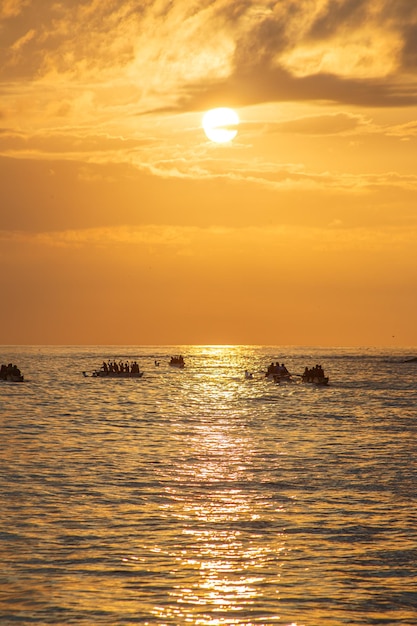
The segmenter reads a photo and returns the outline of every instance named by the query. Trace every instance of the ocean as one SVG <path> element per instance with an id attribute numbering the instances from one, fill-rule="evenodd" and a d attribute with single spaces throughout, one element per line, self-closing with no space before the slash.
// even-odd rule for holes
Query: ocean
<path id="1" fill-rule="evenodd" d="M 25 377 L 24 383 L 0 382 L 0 625 L 43 624 L 88 626 L 148 624 L 152 625 L 245 626 L 278 624 L 286 626 L 417 625 L 417 362 L 403 362 L 417 354 L 412 349 L 340 348 L 297 348 L 278 346 L 32 346 L 1 346 L 0 363 L 17 363 Z M 145 375 L 140 379 L 103 379 L 86 376 L 108 360 L 137 360 Z M 270 362 L 283 362 L 294 375 L 293 383 L 277 384 L 264 376 Z M 300 373 L 319 362 L 330 380 L 328 387 L 301 383 Z M 170 355 L 183 354 L 186 368 L 180 370 L 169 366 Z M 253 373 L 253 379 L 245 380 L 245 369 Z"/>

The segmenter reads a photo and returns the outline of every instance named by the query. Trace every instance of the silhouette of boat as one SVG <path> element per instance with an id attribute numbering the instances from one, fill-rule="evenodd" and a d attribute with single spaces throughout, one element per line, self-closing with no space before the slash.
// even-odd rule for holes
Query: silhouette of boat
<path id="1" fill-rule="evenodd" d="M 185 367 L 184 358 L 180 355 L 178 356 L 171 356 L 171 358 L 169 364 L 170 366 L 174 367 L 181 368 L 181 369 Z"/>
<path id="2" fill-rule="evenodd" d="M 306 367 L 301 377 L 302 382 L 305 383 L 313 384 L 317 385 L 324 386 L 328 385 L 329 377 L 324 375 L 324 371 L 321 365 L 318 364 L 311 368 Z"/>
<path id="3" fill-rule="evenodd" d="M 82 372 L 84 377 L 105 378 L 119 379 L 122 378 L 140 378 L 143 376 L 143 372 L 130 372 L 132 371 L 127 372 L 125 371 L 113 372 L 101 370 L 94 370 L 90 375 L 85 371 Z"/>
<path id="4" fill-rule="evenodd" d="M 24 382 L 24 377 L 21 373 L 20 369 L 15 365 L 9 363 L 8 365 L 2 364 L 0 368 L 0 380 L 8 382 Z"/>
<path id="5" fill-rule="evenodd" d="M 329 381 L 329 377 L 324 376 L 322 377 L 314 377 L 302 376 L 302 382 L 305 383 L 317 385 L 321 386 L 325 386 L 328 385 Z"/>
<path id="6" fill-rule="evenodd" d="M 84 377 L 105 378 L 141 378 L 144 373 L 140 371 L 139 364 L 135 361 L 132 363 L 124 362 L 121 360 L 118 362 L 109 360 L 108 362 L 104 361 L 101 367 L 98 369 L 93 370 L 91 374 L 87 374 L 87 372 L 83 371 Z"/>
<path id="7" fill-rule="evenodd" d="M 279 384 L 284 383 L 290 383 L 294 382 L 294 381 L 291 374 L 289 373 L 283 373 L 281 374 L 276 374 L 268 375 L 268 378 L 273 380 L 274 382 Z"/>
<path id="8" fill-rule="evenodd" d="M 8 382 L 24 382 L 24 376 L 22 375 L 8 374 L 7 373 L 5 377 L 1 377 L 0 380 L 2 380 Z"/>

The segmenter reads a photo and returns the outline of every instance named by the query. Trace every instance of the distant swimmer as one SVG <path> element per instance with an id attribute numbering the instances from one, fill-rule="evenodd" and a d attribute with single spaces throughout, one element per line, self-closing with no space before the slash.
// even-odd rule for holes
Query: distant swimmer
<path id="1" fill-rule="evenodd" d="M 245 370 L 245 379 L 253 379 L 253 374 L 247 370 Z"/>
<path id="2" fill-rule="evenodd" d="M 156 360 L 155 359 L 154 363 L 157 368 L 160 364 L 160 362 Z"/>

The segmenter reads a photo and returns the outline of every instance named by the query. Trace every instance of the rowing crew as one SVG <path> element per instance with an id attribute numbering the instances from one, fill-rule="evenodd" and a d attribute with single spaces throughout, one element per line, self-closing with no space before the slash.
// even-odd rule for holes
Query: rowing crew
<path id="1" fill-rule="evenodd" d="M 9 363 L 8 365 L 2 364 L 0 368 L 0 380 L 11 381 L 15 382 L 19 381 L 23 381 L 23 376 L 20 370 L 15 364 Z"/>
<path id="2" fill-rule="evenodd" d="M 292 375 L 287 368 L 284 363 L 280 364 L 278 362 L 274 363 L 272 362 L 268 367 L 265 375 L 267 378 L 279 383 L 284 382 L 293 382 L 292 376 L 300 376 L 302 381 L 308 383 L 312 383 L 320 385 L 328 385 L 329 378 L 324 373 L 322 366 L 318 364 L 311 368 L 306 367 L 302 375 L 298 374 Z M 245 372 L 245 378 L 249 378 L 247 369 Z"/>
<path id="3" fill-rule="evenodd" d="M 310 368 L 306 367 L 302 375 L 302 382 L 318 382 L 323 381 L 326 379 L 323 368 L 320 364 L 316 364 L 314 367 Z"/>
<path id="4" fill-rule="evenodd" d="M 273 361 L 267 368 L 266 377 L 279 376 L 289 376 L 290 374 L 284 363 L 280 364 L 277 361 L 274 365 Z"/>
<path id="5" fill-rule="evenodd" d="M 120 361 L 118 362 L 109 360 L 107 363 L 104 360 L 102 365 L 101 370 L 106 373 L 139 373 L 140 369 L 138 363 L 135 361 L 132 363 Z"/>

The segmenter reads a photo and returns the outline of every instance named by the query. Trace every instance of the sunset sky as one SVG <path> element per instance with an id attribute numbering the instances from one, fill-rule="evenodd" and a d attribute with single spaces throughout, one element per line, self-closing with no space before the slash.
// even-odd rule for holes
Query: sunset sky
<path id="1" fill-rule="evenodd" d="M 1 287 L 0 344 L 228 344 L 417 346 L 417 3 L 413 0 L 248 0 L 158 1 L 140 0 L 2 0 L 0 7 L 0 283 Z M 220 145 L 208 140 L 201 126 L 202 114 L 215 107 L 230 107 L 240 115 L 237 137 Z"/>

